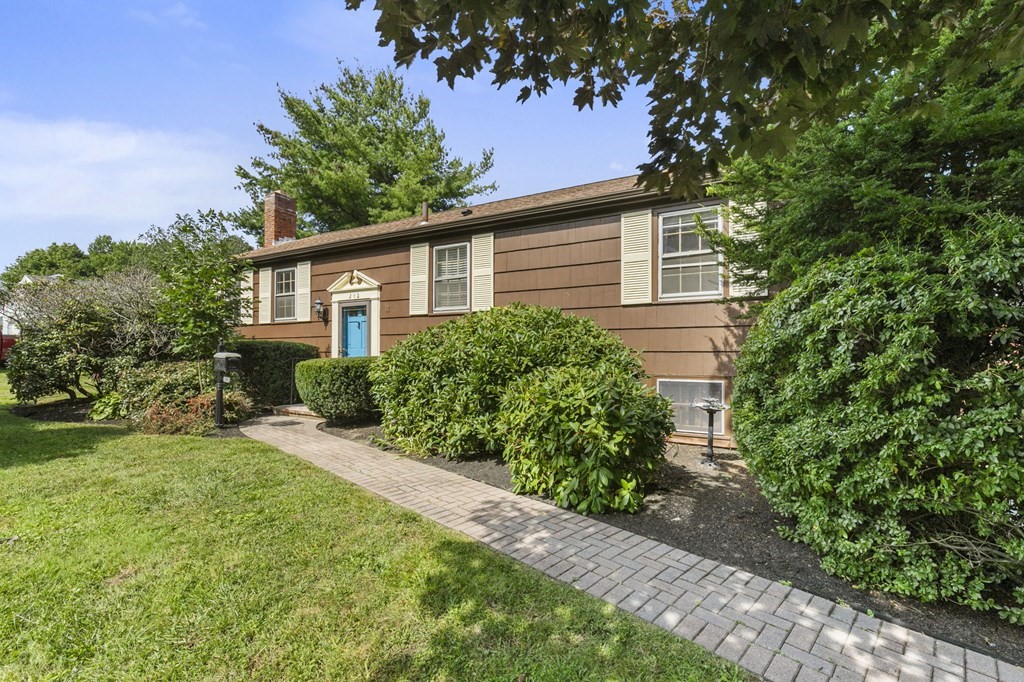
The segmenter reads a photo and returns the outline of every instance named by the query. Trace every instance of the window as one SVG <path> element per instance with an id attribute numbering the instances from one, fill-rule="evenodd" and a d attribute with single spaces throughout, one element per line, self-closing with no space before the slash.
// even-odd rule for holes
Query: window
<path id="1" fill-rule="evenodd" d="M 659 380 L 657 382 L 658 393 L 672 402 L 673 419 L 676 432 L 707 432 L 708 415 L 704 410 L 690 406 L 692 402 L 708 398 L 712 398 L 724 402 L 724 384 L 720 381 Z M 724 434 L 724 414 L 720 412 L 715 415 L 715 434 Z"/>
<path id="2" fill-rule="evenodd" d="M 721 269 L 718 257 L 711 249 L 707 241 L 696 232 L 698 218 L 706 228 L 719 229 L 719 218 L 715 209 L 698 209 L 677 213 L 660 215 L 660 294 L 662 298 L 674 298 L 717 294 L 721 292 Z"/>
<path id="3" fill-rule="evenodd" d="M 274 310 L 274 320 L 287 320 L 296 318 L 296 271 L 294 267 L 275 271 Z"/>
<path id="4" fill-rule="evenodd" d="M 450 310 L 465 309 L 469 307 L 469 243 L 455 245 L 434 248 L 433 304 L 434 310 Z"/>

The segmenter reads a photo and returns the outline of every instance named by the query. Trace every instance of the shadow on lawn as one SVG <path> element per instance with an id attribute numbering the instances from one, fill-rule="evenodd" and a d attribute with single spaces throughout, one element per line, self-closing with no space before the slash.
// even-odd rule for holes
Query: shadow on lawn
<path id="1" fill-rule="evenodd" d="M 0 409 L 0 469 L 39 464 L 60 459 L 72 458 L 91 453 L 104 441 L 125 436 L 127 432 L 122 428 L 114 426 L 90 425 L 78 425 L 52 422 L 48 423 L 12 415 L 8 409 Z"/>
<path id="2" fill-rule="evenodd" d="M 502 669 L 502 676 L 509 680 L 530 678 L 538 662 L 561 658 L 572 669 L 615 655 L 608 645 L 629 625 L 602 612 L 601 605 L 565 598 L 563 585 L 540 580 L 525 567 L 510 564 L 506 558 L 494 553 L 480 551 L 478 544 L 444 539 L 432 550 L 442 566 L 425 579 L 417 595 L 419 608 L 428 619 L 442 622 L 432 635 L 428 647 L 416 653 L 397 649 L 378 660 L 368 679 L 381 682 L 397 678 L 432 679 L 439 677 L 463 679 L 473 671 L 484 676 L 489 676 L 478 668 L 481 655 L 500 668 L 518 660 L 522 669 Z M 567 633 L 580 633 L 576 639 Z M 568 644 L 574 638 L 581 644 Z"/>

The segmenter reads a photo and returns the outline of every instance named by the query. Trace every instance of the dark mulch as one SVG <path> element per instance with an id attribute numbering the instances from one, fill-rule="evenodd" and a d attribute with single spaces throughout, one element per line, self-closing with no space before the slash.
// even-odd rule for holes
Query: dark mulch
<path id="1" fill-rule="evenodd" d="M 65 422 L 79 423 L 88 421 L 88 413 L 91 407 L 92 403 L 87 400 L 62 400 L 57 402 L 38 404 L 30 404 L 18 405 L 12 408 L 11 412 L 16 415 L 42 421 Z"/>
<path id="2" fill-rule="evenodd" d="M 1012 625 L 989 612 L 977 612 L 952 604 L 927 604 L 874 591 L 855 589 L 845 581 L 822 572 L 816 554 L 807 546 L 782 539 L 775 530 L 788 522 L 775 513 L 760 494 L 742 459 L 733 451 L 715 451 L 721 466 L 718 470 L 700 465 L 704 448 L 682 445 L 669 447 L 668 460 L 647 495 L 644 508 L 636 514 L 607 514 L 594 516 L 603 522 L 679 548 L 790 585 L 833 601 L 844 602 L 858 610 L 988 654 L 1024 666 L 1024 627 Z M 497 456 L 456 462 L 437 457 L 421 459 L 426 463 L 509 491 L 511 485 L 506 465 Z M 320 427 L 327 433 L 377 447 L 378 426 L 366 425 Z"/>
<path id="3" fill-rule="evenodd" d="M 215 428 L 203 436 L 207 438 L 249 438 L 241 432 L 237 425 L 231 425 L 229 426 L 225 426 L 219 429 Z"/>

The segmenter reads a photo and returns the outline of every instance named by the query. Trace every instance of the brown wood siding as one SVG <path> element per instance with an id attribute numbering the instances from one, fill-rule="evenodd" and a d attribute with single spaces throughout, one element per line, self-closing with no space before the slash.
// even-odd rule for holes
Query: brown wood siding
<path id="1" fill-rule="evenodd" d="M 568 312 L 593 318 L 600 325 L 620 335 L 627 345 L 641 351 L 652 386 L 657 379 L 725 380 L 727 401 L 730 397 L 737 351 L 749 327 L 749 321 L 739 317 L 737 309 L 711 301 L 657 301 L 657 211 L 652 214 L 654 236 L 652 304 L 621 306 L 620 256 L 620 218 L 617 214 L 547 225 L 494 232 L 494 306 L 517 302 L 559 307 Z M 349 252 L 337 251 L 312 258 L 311 301 L 319 298 L 328 304 L 332 298 L 325 290 L 344 273 L 356 269 L 380 283 L 380 347 L 383 352 L 409 334 L 456 317 L 459 313 L 408 316 L 410 241 L 397 241 L 392 245 Z M 315 320 L 308 323 L 283 322 L 242 327 L 243 335 L 255 338 L 293 340 L 317 345 L 325 356 L 330 354 L 331 328 Z M 430 241 L 431 255 L 435 246 L 469 240 L 469 236 L 456 234 Z M 731 445 L 731 415 L 726 411 L 726 437 L 715 441 L 720 445 Z M 700 435 L 680 435 L 682 441 L 699 442 Z M 293 267 L 296 260 L 281 260 L 274 267 Z M 259 292 L 259 268 L 254 275 L 254 291 Z"/>
<path id="2" fill-rule="evenodd" d="M 724 379 L 733 376 L 736 353 L 749 323 L 736 317 L 736 310 L 712 301 L 667 301 L 635 306 L 621 306 L 619 215 L 496 233 L 495 238 L 495 306 L 517 302 L 560 307 L 565 311 L 593 318 L 598 324 L 619 334 L 627 345 L 642 351 L 648 373 L 661 378 Z"/>
<path id="3" fill-rule="evenodd" d="M 381 351 L 389 348 L 397 341 L 410 334 L 453 317 L 452 315 L 408 316 L 409 267 L 409 244 L 400 244 L 369 250 L 325 254 L 311 259 L 311 302 L 319 298 L 328 306 L 332 300 L 327 288 L 346 272 L 357 270 L 381 284 L 380 299 L 381 312 L 380 329 Z M 247 338 L 275 340 L 289 340 L 316 345 L 324 357 L 331 354 L 331 326 L 315 320 L 311 322 L 285 322 L 244 326 L 239 331 Z M 274 268 L 294 267 L 296 261 L 282 261 L 274 264 Z M 254 292 L 259 292 L 259 267 L 254 274 Z"/>

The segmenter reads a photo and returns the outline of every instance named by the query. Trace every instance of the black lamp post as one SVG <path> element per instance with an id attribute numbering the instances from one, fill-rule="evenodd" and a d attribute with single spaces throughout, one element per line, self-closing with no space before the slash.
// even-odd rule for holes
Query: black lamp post
<path id="1" fill-rule="evenodd" d="M 706 397 L 692 402 L 691 406 L 705 411 L 708 416 L 708 428 L 707 449 L 704 457 L 701 462 L 702 465 L 715 468 L 719 466 L 714 458 L 713 444 L 715 415 L 719 412 L 729 409 L 729 405 L 724 404 L 716 398 Z"/>
<path id="2" fill-rule="evenodd" d="M 233 352 L 225 352 L 223 343 L 219 343 L 214 358 L 215 384 L 216 393 L 215 404 L 215 426 L 223 429 L 223 397 L 224 385 L 231 382 L 229 374 L 238 374 L 241 370 L 241 355 Z"/>

